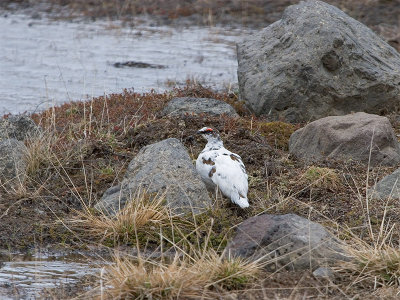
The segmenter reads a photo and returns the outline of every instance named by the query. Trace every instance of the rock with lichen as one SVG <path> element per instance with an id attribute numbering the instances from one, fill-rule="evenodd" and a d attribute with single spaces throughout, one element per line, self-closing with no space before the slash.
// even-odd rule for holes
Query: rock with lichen
<path id="1" fill-rule="evenodd" d="M 15 139 L 20 141 L 24 141 L 28 137 L 32 137 L 37 134 L 41 131 L 40 127 L 36 125 L 34 121 L 29 117 L 25 115 L 12 115 L 7 117 L 3 117 L 0 121 L 0 140 L 7 139 Z"/>
<path id="2" fill-rule="evenodd" d="M 237 117 L 238 115 L 233 107 L 227 103 L 222 101 L 210 98 L 181 97 L 177 97 L 172 99 L 166 106 L 162 112 L 163 115 L 174 116 L 183 116 L 187 114 L 191 115 L 193 114 L 195 115 L 204 114 L 216 116 L 223 114 L 229 115 L 230 116 Z"/>
<path id="3" fill-rule="evenodd" d="M 24 157 L 26 151 L 26 147 L 23 142 L 19 141 L 15 139 L 4 139 L 0 141 L 0 180 L 2 184 L 6 183 L 10 183 L 14 182 L 19 179 L 20 182 L 22 182 L 25 174 L 26 164 Z"/>
<path id="4" fill-rule="evenodd" d="M 165 197 L 166 203 L 174 213 L 197 213 L 202 211 L 211 205 L 211 200 L 201 179 L 194 167 L 187 151 L 183 144 L 178 140 L 174 138 L 170 138 L 165 140 L 143 147 L 136 156 L 130 163 L 127 171 L 121 184 L 110 188 L 106 191 L 100 201 L 96 206 L 97 209 L 104 211 L 110 214 L 115 214 L 120 208 L 124 207 L 129 199 L 136 196 L 141 192 L 145 192 L 149 195 L 156 195 Z"/>
<path id="5" fill-rule="evenodd" d="M 281 19 L 253 35 L 249 36 L 237 46 L 238 66 L 238 76 L 240 96 L 257 115 L 265 114 L 277 119 L 282 119 L 292 122 L 310 121 L 331 115 L 343 115 L 353 112 L 361 111 L 379 114 L 397 109 L 400 98 L 400 54 L 366 26 L 352 18 L 337 8 L 321 1 L 308 0 L 286 8 Z"/>
<path id="6" fill-rule="evenodd" d="M 266 268 L 271 271 L 286 270 L 302 270 L 309 269 L 313 270 L 322 265 L 333 264 L 339 261 L 345 261 L 349 259 L 343 248 L 338 240 L 325 230 L 323 226 L 294 214 L 278 215 L 263 214 L 249 218 L 239 225 L 236 230 L 236 234 L 228 244 L 225 252 L 229 255 L 253 259 L 262 259 L 266 261 Z"/>

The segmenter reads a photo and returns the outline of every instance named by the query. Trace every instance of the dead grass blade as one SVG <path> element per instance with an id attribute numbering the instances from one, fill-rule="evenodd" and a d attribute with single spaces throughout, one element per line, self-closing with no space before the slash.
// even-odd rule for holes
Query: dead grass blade
<path id="1" fill-rule="evenodd" d="M 68 222 L 74 230 L 80 231 L 84 230 L 86 234 L 96 239 L 104 240 L 111 239 L 115 241 L 128 241 L 130 237 L 135 235 L 136 231 L 142 230 L 147 226 L 159 226 L 169 221 L 172 217 L 170 211 L 165 205 L 165 199 L 163 195 L 158 195 L 155 197 L 150 197 L 144 192 L 138 192 L 131 200 L 127 202 L 126 206 L 113 215 L 87 207 L 82 211 L 76 210 L 76 214 L 74 218 L 70 219 Z"/>

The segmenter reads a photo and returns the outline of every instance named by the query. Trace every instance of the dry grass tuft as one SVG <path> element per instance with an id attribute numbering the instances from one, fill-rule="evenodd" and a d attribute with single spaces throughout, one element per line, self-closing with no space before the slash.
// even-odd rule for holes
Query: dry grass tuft
<path id="1" fill-rule="evenodd" d="M 395 223 L 391 224 L 390 219 L 386 219 L 387 213 L 387 206 L 385 209 L 381 222 L 379 232 L 374 232 L 371 223 L 369 214 L 367 215 L 369 232 L 370 243 L 357 236 L 350 231 L 351 239 L 347 244 L 346 251 L 354 258 L 348 262 L 344 262 L 337 269 L 338 272 L 353 278 L 352 284 L 348 288 L 360 283 L 366 283 L 370 286 L 373 285 L 374 290 L 379 287 L 400 286 L 400 252 L 399 243 L 393 241 L 394 231 L 396 227 Z M 366 201 L 370 200 L 367 196 Z"/>
<path id="2" fill-rule="evenodd" d="M 388 245 L 384 245 L 379 248 L 375 248 L 365 243 L 358 243 L 358 244 L 348 247 L 347 250 L 354 259 L 353 261 L 344 263 L 338 271 L 351 274 L 354 279 L 353 284 L 364 282 L 373 283 L 375 287 L 388 286 L 400 286 L 400 248 Z"/>
<path id="3" fill-rule="evenodd" d="M 210 282 L 207 286 L 216 286 L 216 285 L 225 290 L 234 290 L 243 289 L 256 280 L 262 266 L 262 264 L 258 261 L 252 261 L 239 257 L 235 257 L 219 255 L 214 251 L 210 250 L 204 254 L 202 259 L 200 259 L 200 271 L 203 272 L 208 269 L 210 273 Z"/>
<path id="4" fill-rule="evenodd" d="M 150 226 L 159 226 L 170 221 L 172 217 L 170 211 L 164 204 L 164 197 L 159 195 L 155 197 L 150 197 L 144 192 L 138 192 L 136 196 L 132 198 L 132 200 L 127 202 L 126 206 L 119 211 L 114 215 L 110 215 L 104 212 L 101 212 L 85 206 L 85 209 L 81 211 L 77 210 L 75 217 L 68 221 L 72 228 L 78 231 L 84 230 L 85 234 L 101 241 L 108 240 L 128 242 L 132 236 L 135 236 L 139 232 Z"/>
<path id="5" fill-rule="evenodd" d="M 53 146 L 55 145 L 57 138 L 54 132 L 45 131 L 39 134 L 36 134 L 27 138 L 26 141 L 27 150 L 25 154 L 26 168 L 26 175 L 30 177 L 35 177 L 41 170 L 50 166 L 54 166 L 57 159 L 55 154 L 53 150 Z"/>
<path id="6" fill-rule="evenodd" d="M 53 132 L 46 131 L 44 132 L 36 133 L 29 135 L 25 138 L 25 143 L 26 147 L 23 151 L 20 161 L 15 161 L 15 167 L 18 171 L 15 178 L 13 178 L 1 183 L 1 185 L 6 193 L 16 196 L 18 198 L 24 198 L 37 197 L 40 193 L 43 187 L 43 183 L 50 176 L 50 172 L 47 172 L 50 167 L 54 169 L 54 165 L 58 158 L 53 148 L 57 139 L 53 133 Z"/>
<path id="7" fill-rule="evenodd" d="M 383 212 L 377 225 L 379 225 L 379 230 L 374 229 L 375 227 L 372 222 L 373 216 L 371 204 L 372 199 L 368 192 L 368 183 L 365 188 L 367 192 L 363 195 L 358 191 L 359 202 L 362 202 L 363 210 L 359 212 L 364 214 L 365 223 L 364 227 L 368 230 L 368 237 L 359 237 L 349 229 L 348 232 L 351 238 L 347 243 L 346 251 L 352 256 L 352 261 L 344 262 L 336 269 L 337 272 L 349 277 L 351 282 L 346 289 L 349 290 L 353 287 L 359 285 L 366 285 L 374 290 L 384 287 L 394 286 L 400 288 L 400 255 L 399 240 L 394 241 L 398 234 L 396 231 L 396 224 L 387 216 L 390 212 L 390 197 L 383 202 Z M 369 176 L 369 167 L 367 173 L 367 179 Z M 398 289 L 397 296 L 400 292 Z"/>
<path id="8" fill-rule="evenodd" d="M 135 261 L 128 259 L 123 259 L 116 257 L 113 265 L 107 269 L 105 276 L 107 289 L 106 293 L 109 298 L 113 299 L 117 298 L 122 299 L 176 299 L 180 297 L 185 298 L 203 294 L 205 284 L 207 283 L 207 273 L 200 274 L 186 261 L 181 259 L 176 255 L 171 263 L 166 264 L 149 261 L 140 258 Z"/>
<path id="9" fill-rule="evenodd" d="M 107 286 L 106 295 L 113 299 L 117 298 L 124 299 L 130 298 L 135 299 L 169 299 L 192 298 L 199 298 L 203 297 L 212 299 L 215 295 L 216 291 L 220 294 L 226 291 L 245 288 L 255 280 L 261 266 L 258 262 L 252 262 L 239 258 L 231 258 L 224 255 L 218 255 L 214 250 L 207 250 L 199 255 L 191 256 L 185 253 L 177 254 L 168 262 L 163 261 L 147 260 L 140 256 L 134 259 L 115 257 L 114 264 L 106 269 L 105 276 L 105 285 Z"/>
<path id="10" fill-rule="evenodd" d="M 292 133 L 296 130 L 296 126 L 292 124 L 287 123 L 278 121 L 273 122 L 269 122 L 255 121 L 253 125 L 253 129 L 259 130 L 261 134 L 267 138 L 268 142 L 276 148 L 288 151 L 289 147 L 289 140 Z"/>

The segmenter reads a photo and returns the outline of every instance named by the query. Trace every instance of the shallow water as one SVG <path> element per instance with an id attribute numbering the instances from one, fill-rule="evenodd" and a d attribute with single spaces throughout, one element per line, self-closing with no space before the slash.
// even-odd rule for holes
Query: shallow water
<path id="1" fill-rule="evenodd" d="M 182 84 L 189 78 L 218 89 L 236 85 L 237 79 L 236 42 L 242 39 L 246 32 L 242 30 L 197 27 L 183 28 L 140 26 L 132 28 L 124 28 L 116 22 L 112 23 L 103 21 L 91 23 L 41 20 L 33 20 L 24 15 L 8 14 L 3 13 L 0 20 L 0 113 L 15 113 L 45 109 L 51 105 L 121 91 L 125 88 L 132 88 L 138 92 L 147 92 L 151 90 L 162 91 L 169 89 L 176 83 Z M 166 66 L 162 69 L 152 68 L 115 68 L 113 63 L 133 61 Z"/>
<path id="2" fill-rule="evenodd" d="M 34 299 L 39 296 L 43 289 L 59 288 L 69 284 L 77 283 L 83 276 L 95 274 L 100 275 L 101 268 L 100 264 L 95 263 L 93 259 L 89 259 L 81 255 L 74 254 L 64 255 L 51 255 L 39 253 L 34 255 L 24 255 L 18 254 L 3 258 L 4 262 L 0 266 L 0 299 Z"/>

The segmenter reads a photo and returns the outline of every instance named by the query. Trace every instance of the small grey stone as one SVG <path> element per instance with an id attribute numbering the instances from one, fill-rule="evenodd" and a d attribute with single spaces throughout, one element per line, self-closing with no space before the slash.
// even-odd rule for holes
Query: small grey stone
<path id="1" fill-rule="evenodd" d="M 281 118 L 291 122 L 306 122 L 331 115 L 343 115 L 356 111 L 379 114 L 397 109 L 400 98 L 400 54 L 366 26 L 352 18 L 337 8 L 321 1 L 309 0 L 286 8 L 281 19 L 253 35 L 249 36 L 241 43 L 237 44 L 239 95 L 256 115 L 267 114 L 276 119 Z"/>
<path id="2" fill-rule="evenodd" d="M 400 199 L 400 168 L 393 172 L 393 173 L 386 176 L 381 180 L 377 182 L 373 189 L 369 189 L 369 194 L 372 195 L 372 198 L 382 199 L 384 200 L 390 197 L 391 198 L 396 199 Z"/>
<path id="3" fill-rule="evenodd" d="M 319 267 L 313 272 L 313 276 L 316 278 L 321 278 L 331 280 L 335 279 L 334 278 L 334 274 L 331 268 L 327 267 Z"/>
<path id="4" fill-rule="evenodd" d="M 392 166 L 397 165 L 400 161 L 400 148 L 388 118 L 361 112 L 359 113 L 351 114 L 344 116 L 335 116 L 323 118 L 310 123 L 304 127 L 294 132 L 289 139 L 289 152 L 297 157 L 310 162 L 317 162 L 325 159 L 340 160 L 349 160 L 349 159 L 366 163 L 370 162 L 372 166 L 381 165 L 379 164 Z M 372 151 L 370 151 L 371 146 L 372 141 Z"/>
<path id="5" fill-rule="evenodd" d="M 208 195 L 206 188 L 200 177 L 197 173 L 194 167 L 187 151 L 183 144 L 176 139 L 171 138 L 143 147 L 139 152 L 135 158 L 131 161 L 123 180 L 120 185 L 109 188 L 104 194 L 100 201 L 96 206 L 97 209 L 105 211 L 110 214 L 115 214 L 120 208 L 124 207 L 129 198 L 134 197 L 140 191 L 145 191 L 146 193 L 164 195 L 167 203 L 174 213 L 188 213 L 192 212 L 197 213 L 207 208 L 211 205 L 211 200 Z"/>
<path id="6" fill-rule="evenodd" d="M 238 116 L 236 112 L 233 107 L 226 103 L 222 101 L 210 98 L 181 97 L 177 98 L 173 98 L 167 105 L 162 112 L 163 115 L 176 116 L 183 116 L 187 114 L 195 114 L 197 115 L 202 113 L 212 115 L 218 115 L 225 114 L 236 117 Z"/>

